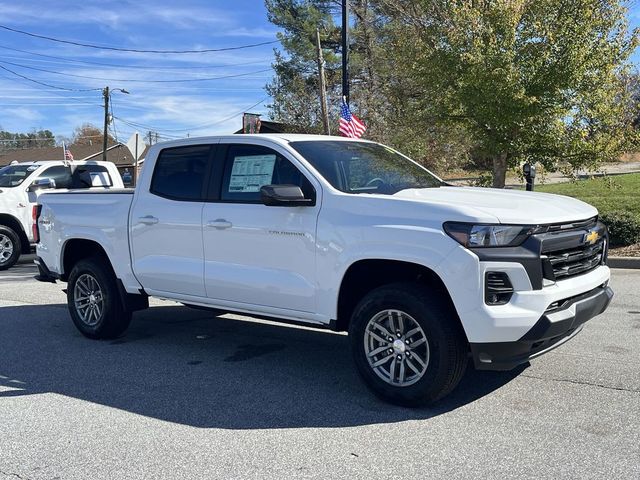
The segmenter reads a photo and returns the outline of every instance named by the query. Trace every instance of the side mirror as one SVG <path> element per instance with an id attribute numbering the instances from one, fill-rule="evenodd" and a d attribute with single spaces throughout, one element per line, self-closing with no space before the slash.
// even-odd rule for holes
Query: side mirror
<path id="1" fill-rule="evenodd" d="M 56 189 L 56 184 L 54 179 L 50 178 L 38 178 L 26 189 L 30 192 L 34 192 L 39 190 L 52 189 Z"/>
<path id="2" fill-rule="evenodd" d="M 314 203 L 313 199 L 305 198 L 300 186 L 290 185 L 263 185 L 260 190 L 262 204 L 269 206 L 284 206 L 288 207 L 299 206 L 312 206 Z"/>

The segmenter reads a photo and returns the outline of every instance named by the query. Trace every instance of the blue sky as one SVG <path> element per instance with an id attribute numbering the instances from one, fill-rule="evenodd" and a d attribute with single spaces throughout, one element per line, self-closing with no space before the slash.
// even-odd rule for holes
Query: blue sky
<path id="1" fill-rule="evenodd" d="M 271 66 L 274 44 L 232 51 L 195 54 L 162 54 L 107 51 L 57 43 L 0 29 L 0 65 L 26 77 L 58 87 L 81 90 L 105 87 L 127 89 L 129 96 L 115 91 L 112 96 L 115 132 L 120 140 L 126 141 L 133 131 L 157 130 L 164 138 L 225 133 L 231 132 L 241 127 L 241 113 L 250 107 L 252 112 L 267 113 L 268 98 L 263 87 L 272 76 Z M 185 0 L 176 3 L 159 0 L 112 1 L 75 0 L 19 1 L 0 0 L 0 24 L 13 28 L 42 35 L 86 43 L 147 50 L 195 50 L 253 44 L 276 40 L 276 29 L 268 22 L 263 0 L 211 1 Z M 0 68 L 0 126 L 3 130 L 22 132 L 38 129 L 50 129 L 54 134 L 70 136 L 75 127 L 87 122 L 101 127 L 103 120 L 102 91 L 77 92 L 52 88 L 34 83 Z M 144 82 L 148 80 L 193 80 L 241 74 L 229 79 L 164 83 Z M 145 126 L 137 128 L 127 123 Z M 94 62 L 102 65 L 79 62 Z"/>
<path id="2" fill-rule="evenodd" d="M 36 84 L 0 68 L 0 127 L 8 131 L 25 132 L 35 129 L 49 129 L 57 135 L 71 136 L 74 128 L 84 123 L 102 126 L 103 110 L 100 89 L 107 85 L 128 90 L 130 95 L 114 92 L 112 98 L 115 117 L 111 132 L 125 142 L 133 132 L 157 131 L 164 139 L 231 132 L 241 127 L 241 113 L 249 109 L 253 112 L 266 114 L 269 100 L 263 88 L 272 76 L 273 44 L 233 51 L 195 54 L 166 54 L 123 52 L 87 48 L 48 41 L 0 29 L 0 65 L 16 73 L 53 86 L 75 90 L 96 89 L 92 91 L 68 91 Z M 42 35 L 86 43 L 146 50 L 191 50 L 232 47 L 276 40 L 277 29 L 268 22 L 263 0 L 186 0 L 171 2 L 164 0 L 107 1 L 83 0 L 12 1 L 0 0 L 0 24 L 13 28 Z M 640 26 L 640 3 L 635 1 L 630 4 L 631 26 Z M 640 55 L 637 51 L 633 58 L 635 64 L 640 63 Z M 227 79 L 198 80 L 224 76 L 235 76 Z M 190 80 L 186 82 L 157 82 L 160 80 Z"/>

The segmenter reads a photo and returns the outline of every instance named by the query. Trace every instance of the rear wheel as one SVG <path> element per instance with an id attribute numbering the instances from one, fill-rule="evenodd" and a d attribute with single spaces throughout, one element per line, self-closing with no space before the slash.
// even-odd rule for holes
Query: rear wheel
<path id="1" fill-rule="evenodd" d="M 6 226 L 0 225 L 0 270 L 5 270 L 10 268 L 16 264 L 21 254 L 22 246 L 19 235 L 12 229 Z"/>
<path id="2" fill-rule="evenodd" d="M 389 402 L 405 406 L 421 406 L 437 401 L 452 391 L 459 382 L 465 370 L 467 362 L 466 340 L 452 309 L 435 295 L 430 295 L 426 286 L 408 283 L 384 286 L 374 290 L 365 296 L 354 311 L 350 326 L 351 345 L 357 369 L 367 385 L 379 396 Z"/>
<path id="3" fill-rule="evenodd" d="M 73 322 L 81 333 L 87 337 L 95 339 L 106 339 L 118 337 L 127 329 L 130 323 L 132 314 L 124 308 L 120 293 L 117 287 L 116 278 L 110 266 L 105 260 L 99 257 L 93 257 L 76 263 L 69 276 L 67 294 L 68 306 Z"/>

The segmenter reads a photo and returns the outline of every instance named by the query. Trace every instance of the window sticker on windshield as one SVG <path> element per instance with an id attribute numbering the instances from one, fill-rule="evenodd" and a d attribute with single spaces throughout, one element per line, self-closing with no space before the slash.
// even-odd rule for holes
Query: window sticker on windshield
<path id="1" fill-rule="evenodd" d="M 228 190 L 229 192 L 250 193 L 260 191 L 261 186 L 266 185 L 271 183 L 276 159 L 276 154 L 268 155 L 238 156 L 234 159 Z"/>
<path id="2" fill-rule="evenodd" d="M 35 166 L 29 166 L 27 169 L 27 171 L 31 172 L 36 170 L 40 167 L 37 165 L 33 165 Z"/>

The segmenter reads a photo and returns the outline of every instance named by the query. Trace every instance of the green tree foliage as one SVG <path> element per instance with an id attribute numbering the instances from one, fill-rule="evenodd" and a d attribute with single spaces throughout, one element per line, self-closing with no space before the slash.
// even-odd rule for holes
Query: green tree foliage
<path id="1" fill-rule="evenodd" d="M 629 33 L 625 7 L 617 0 L 504 0 L 469 1 L 425 0 L 418 1 L 380 0 L 393 26 L 391 40 L 395 54 L 410 60 L 399 64 L 400 76 L 412 78 L 419 86 L 424 98 L 420 105 L 424 119 L 435 119 L 438 124 L 462 126 L 470 133 L 478 151 L 493 160 L 493 186 L 504 187 L 506 169 L 523 161 L 538 161 L 552 169 L 561 161 L 578 167 L 616 158 L 635 143 L 637 137 L 628 121 L 629 92 L 624 81 L 628 58 L 637 44 L 637 33 Z"/>
<path id="2" fill-rule="evenodd" d="M 613 159 L 636 146 L 638 135 L 630 120 L 638 109 L 627 61 L 637 42 L 637 33 L 629 33 L 624 2 L 613 0 L 352 0 L 352 20 L 350 76 L 352 80 L 351 103 L 354 111 L 368 124 L 367 137 L 393 145 L 431 166 L 449 168 L 468 161 L 470 156 L 488 160 L 494 169 L 493 185 L 503 187 L 507 168 L 525 161 L 538 161 L 551 170 L 567 164 L 574 168 Z M 332 122 L 336 122 L 340 97 L 339 30 L 333 20 L 340 3 L 315 0 L 266 0 L 270 20 L 284 30 L 280 37 L 285 51 L 277 53 L 275 81 L 267 88 L 274 99 L 272 114 L 278 120 L 302 126 L 307 131 L 320 132 L 319 106 L 313 35 L 318 25 L 323 33 L 329 77 L 328 86 L 332 107 Z"/>
<path id="3" fill-rule="evenodd" d="M 55 146 L 55 138 L 52 132 L 48 130 L 40 130 L 27 133 L 14 133 L 6 131 L 0 129 L 0 151 L 6 151 L 20 149 L 42 148 Z"/>
<path id="4" fill-rule="evenodd" d="M 265 0 L 269 20 L 284 31 L 277 35 L 286 54 L 276 50 L 274 64 L 275 76 L 273 81 L 267 85 L 266 90 L 274 101 L 270 108 L 272 119 L 290 125 L 298 131 L 313 133 L 322 133 L 321 109 L 319 98 L 319 80 L 316 61 L 316 29 L 320 30 L 322 40 L 323 54 L 326 65 L 327 86 L 330 92 L 334 92 L 340 81 L 340 59 L 336 54 L 340 40 L 340 31 L 335 25 L 330 13 L 329 2 L 300 0 Z"/>
<path id="5" fill-rule="evenodd" d="M 404 60 L 389 52 L 388 20 L 372 0 L 351 0 L 350 56 L 351 108 L 367 125 L 366 137 L 395 146 L 429 166 L 445 169 L 468 161 L 468 138 L 461 128 L 438 125 L 432 121 L 425 124 L 413 99 L 421 97 L 420 87 L 413 79 L 399 76 L 397 64 Z M 341 27 L 334 22 L 340 22 L 340 1 L 312 0 L 267 0 L 266 4 L 271 22 L 284 30 L 279 35 L 284 51 L 276 51 L 275 78 L 266 88 L 274 100 L 270 107 L 272 119 L 291 125 L 298 131 L 321 133 L 321 125 L 318 78 L 315 48 L 315 29 L 320 29 L 327 76 L 327 88 L 332 133 L 336 135 L 342 91 L 341 86 Z"/>

